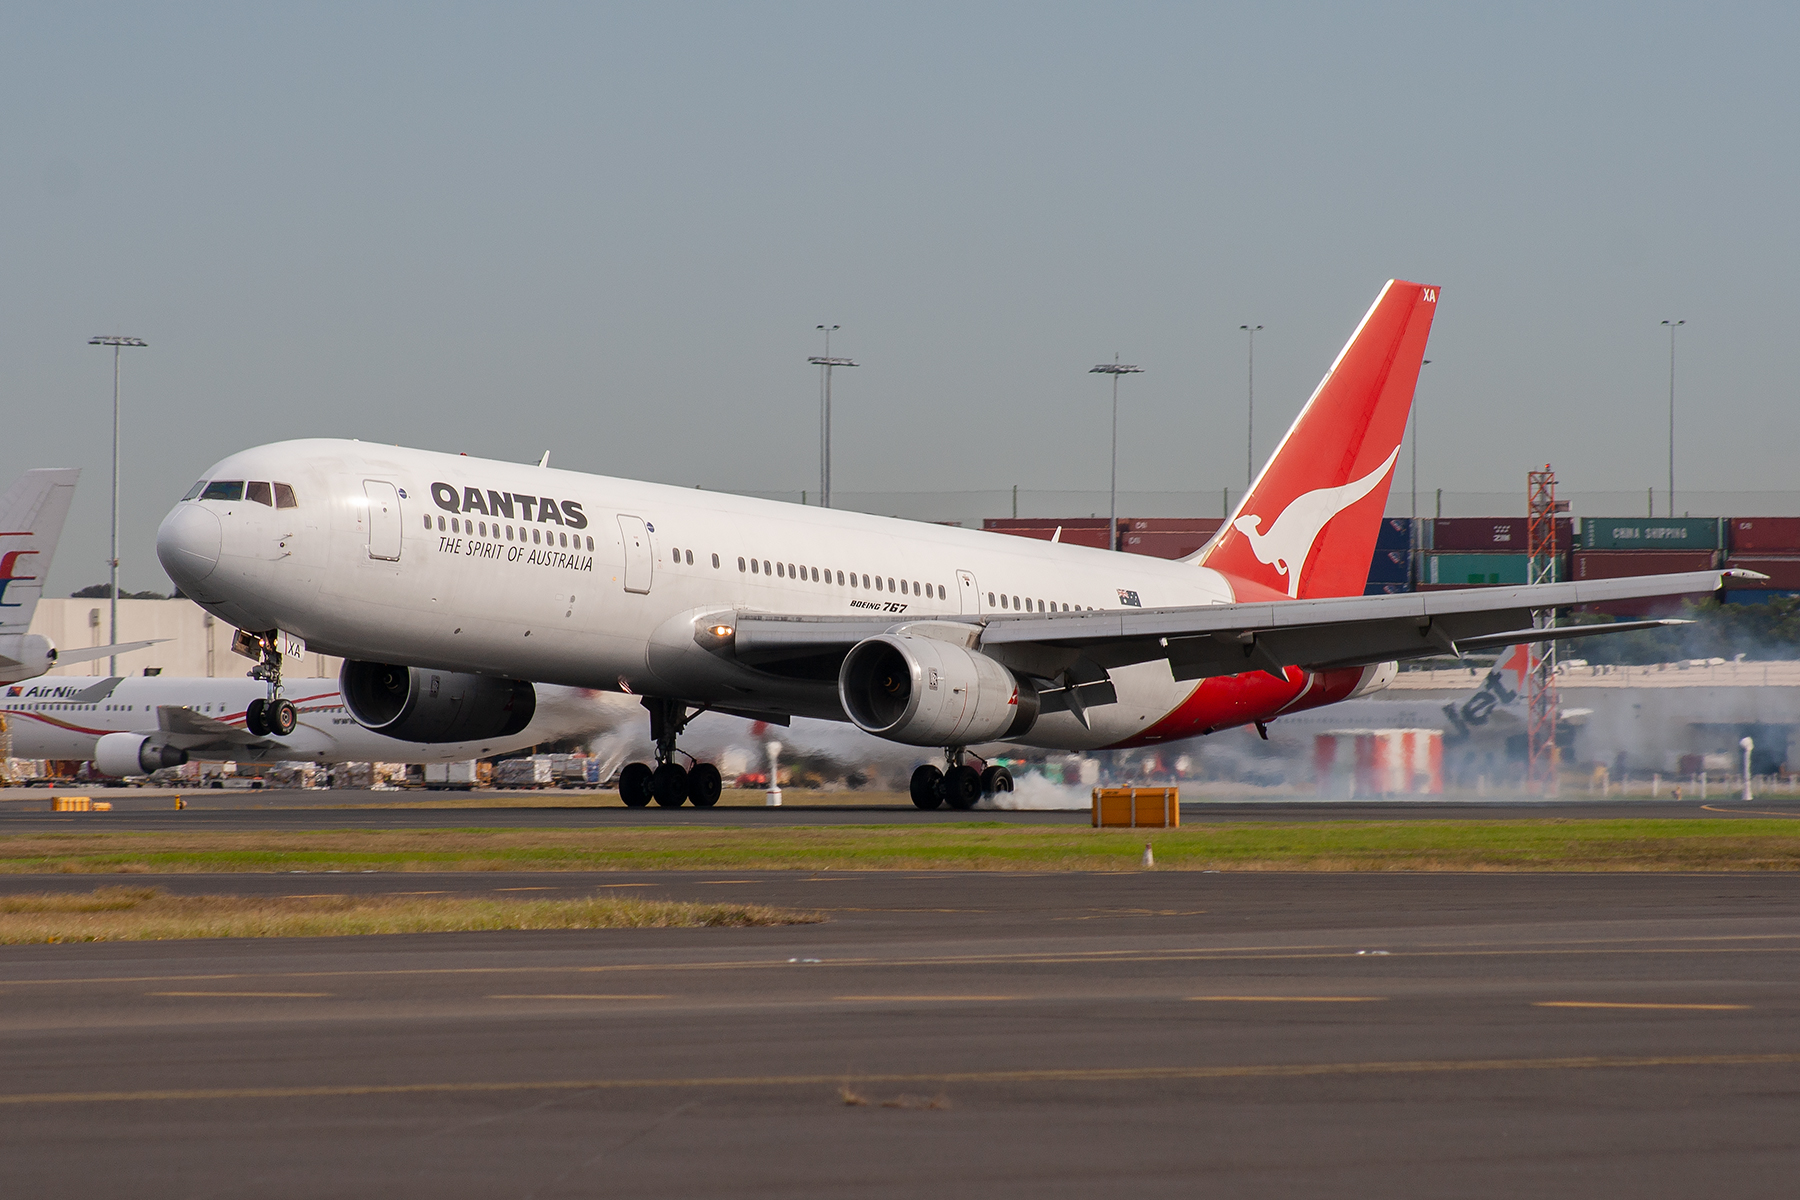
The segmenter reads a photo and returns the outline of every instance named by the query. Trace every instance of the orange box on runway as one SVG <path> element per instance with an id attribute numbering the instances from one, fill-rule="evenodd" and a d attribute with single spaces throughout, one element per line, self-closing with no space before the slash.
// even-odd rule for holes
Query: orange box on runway
<path id="1" fill-rule="evenodd" d="M 1096 787 L 1092 793 L 1092 826 L 1097 827 L 1170 828 L 1179 826 L 1179 788 L 1134 787 L 1114 788 Z"/>

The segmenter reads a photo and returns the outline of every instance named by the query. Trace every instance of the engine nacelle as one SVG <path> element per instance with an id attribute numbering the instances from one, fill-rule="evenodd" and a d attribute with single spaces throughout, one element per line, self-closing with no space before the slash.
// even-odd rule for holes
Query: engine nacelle
<path id="1" fill-rule="evenodd" d="M 510 736 L 523 732 L 535 713 L 535 690 L 529 682 L 479 675 L 447 672 L 395 665 L 345 660 L 340 673 L 341 694 L 351 715 L 365 728 L 401 740 L 428 743 L 471 741 Z"/>
<path id="2" fill-rule="evenodd" d="M 0 658 L 11 660 L 11 663 L 0 662 L 0 684 L 36 678 L 55 666 L 57 655 L 54 645 L 44 636 L 31 634 L 0 635 Z"/>
<path id="3" fill-rule="evenodd" d="M 154 740 L 148 735 L 121 732 L 106 734 L 98 739 L 92 761 L 95 771 L 112 778 L 150 774 L 159 769 L 184 765 L 189 757 L 186 751 Z"/>
<path id="4" fill-rule="evenodd" d="M 995 660 L 951 642 L 923 636 L 884 634 L 860 642 L 847 654 L 839 673 L 839 697 L 846 714 L 862 730 L 893 741 L 919 746 L 960 746 L 1021 736 L 1037 721 L 1040 700 L 1034 688 Z"/>

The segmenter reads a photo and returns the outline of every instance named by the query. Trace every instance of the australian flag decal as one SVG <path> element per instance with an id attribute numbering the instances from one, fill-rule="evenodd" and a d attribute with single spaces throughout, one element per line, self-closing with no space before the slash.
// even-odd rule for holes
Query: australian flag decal
<path id="1" fill-rule="evenodd" d="M 1117 594 L 1122 605 L 1133 607 L 1142 607 L 1139 595 L 1135 590 L 1118 589 Z"/>

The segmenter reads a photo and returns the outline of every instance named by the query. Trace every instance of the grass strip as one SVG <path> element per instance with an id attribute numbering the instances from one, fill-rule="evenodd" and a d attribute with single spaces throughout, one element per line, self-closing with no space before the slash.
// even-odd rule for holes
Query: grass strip
<path id="1" fill-rule="evenodd" d="M 316 937 L 484 930 L 517 930 L 767 926 L 817 922 L 824 918 L 815 914 L 748 904 L 675 902 L 604 897 L 573 899 L 514 900 L 479 897 L 173 895 L 156 888 L 105 887 L 81 894 L 39 893 L 0 895 L 0 944 L 248 937 Z"/>
<path id="2" fill-rule="evenodd" d="M 1139 870 L 1144 842 L 1153 842 L 1158 869 L 1265 871 L 1787 871 L 1800 869 L 1800 823 L 1776 818 L 1548 820 L 1236 822 L 1168 830 L 1118 830 L 976 822 L 929 826 L 829 826 L 769 829 L 738 827 L 263 831 L 255 832 L 150 832 L 29 834 L 0 838 L 0 873 L 175 873 L 292 871 L 593 870 L 717 869 L 738 870 Z"/>

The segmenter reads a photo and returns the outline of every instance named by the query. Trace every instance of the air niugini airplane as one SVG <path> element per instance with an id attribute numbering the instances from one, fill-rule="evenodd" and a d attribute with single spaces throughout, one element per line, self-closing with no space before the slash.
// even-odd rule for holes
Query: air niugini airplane
<path id="1" fill-rule="evenodd" d="M 944 749 L 944 766 L 919 766 L 911 782 L 915 804 L 966 808 L 1011 780 L 968 763 L 968 748 L 996 741 L 1070 750 L 1139 746 L 1255 723 L 1372 692 L 1394 677 L 1396 660 L 1596 632 L 1596 627 L 1533 630 L 1532 611 L 1589 602 L 1715 591 L 1722 572 L 1363 597 L 1362 592 L 1438 297 L 1435 286 L 1389 281 L 1219 535 L 1194 555 L 1175 561 L 472 457 L 344 440 L 294 440 L 251 448 L 220 461 L 170 511 L 158 532 L 158 556 L 184 593 L 264 647 L 270 719 L 278 717 L 281 639 L 345 658 L 341 688 L 348 711 L 366 727 L 407 740 L 471 740 L 515 723 L 539 681 L 628 692 L 649 710 L 656 764 L 632 763 L 619 778 L 626 804 L 712 805 L 722 786 L 716 766 L 682 759 L 676 740 L 691 717 L 708 709 L 780 723 L 795 715 L 844 721 L 898 743 Z"/>

